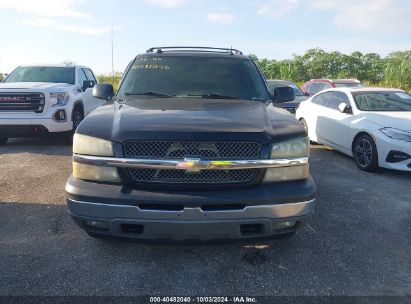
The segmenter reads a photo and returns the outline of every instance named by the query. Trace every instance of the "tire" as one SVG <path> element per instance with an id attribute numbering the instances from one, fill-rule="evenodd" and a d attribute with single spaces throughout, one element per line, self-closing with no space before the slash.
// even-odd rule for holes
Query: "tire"
<path id="1" fill-rule="evenodd" d="M 82 110 L 80 106 L 76 106 L 73 111 L 72 113 L 72 117 L 73 127 L 72 131 L 65 134 L 63 139 L 64 139 L 65 144 L 70 145 L 71 145 L 73 141 L 73 137 L 74 133 L 78 126 L 84 118 L 84 115 Z"/>
<path id="2" fill-rule="evenodd" d="M 73 128 L 73 132 L 75 132 L 78 126 L 84 118 L 83 110 L 82 110 L 80 106 L 76 106 L 73 111 L 72 116 Z"/>
<path id="3" fill-rule="evenodd" d="M 358 137 L 355 141 L 353 145 L 353 150 L 354 160 L 358 168 L 363 171 L 370 172 L 375 172 L 378 168 L 378 155 L 377 148 L 374 141 L 371 136 L 365 134 Z"/>
<path id="4" fill-rule="evenodd" d="M 0 140 L 0 146 L 3 145 L 5 145 L 7 143 L 8 139 L 8 138 L 1 137 Z"/>

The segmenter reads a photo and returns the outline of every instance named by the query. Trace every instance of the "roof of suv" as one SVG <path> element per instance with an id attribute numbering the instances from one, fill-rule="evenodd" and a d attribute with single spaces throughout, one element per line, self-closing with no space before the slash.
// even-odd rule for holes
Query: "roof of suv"
<path id="1" fill-rule="evenodd" d="M 137 56 L 153 56 L 151 55 L 160 56 L 185 56 L 212 57 L 225 57 L 249 59 L 249 56 L 244 55 L 241 51 L 231 48 L 226 48 L 204 47 L 152 47 L 145 52 L 147 53 L 140 54 Z"/>

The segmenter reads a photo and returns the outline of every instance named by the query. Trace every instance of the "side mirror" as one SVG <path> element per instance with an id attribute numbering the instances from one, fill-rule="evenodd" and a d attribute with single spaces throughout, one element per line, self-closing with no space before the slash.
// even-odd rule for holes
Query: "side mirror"
<path id="1" fill-rule="evenodd" d="M 352 112 L 351 108 L 345 103 L 340 103 L 338 107 L 340 112 L 343 113 L 351 114 Z"/>
<path id="2" fill-rule="evenodd" d="M 96 84 L 95 81 L 85 80 L 84 82 L 83 80 L 82 89 L 84 91 L 89 88 L 93 88 L 95 85 Z"/>
<path id="3" fill-rule="evenodd" d="M 100 99 L 108 100 L 112 98 L 114 94 L 114 90 L 112 85 L 110 84 L 96 84 L 93 89 L 92 96 L 93 94 L 93 97 Z"/>
<path id="4" fill-rule="evenodd" d="M 307 97 L 311 96 L 311 94 L 307 92 L 303 92 L 304 96 L 308 96 Z"/>
<path id="5" fill-rule="evenodd" d="M 292 101 L 295 99 L 295 92 L 293 88 L 288 86 L 283 86 L 285 87 L 279 87 L 275 88 L 273 96 L 274 100 L 273 101 L 277 103 L 281 103 L 285 102 Z"/>

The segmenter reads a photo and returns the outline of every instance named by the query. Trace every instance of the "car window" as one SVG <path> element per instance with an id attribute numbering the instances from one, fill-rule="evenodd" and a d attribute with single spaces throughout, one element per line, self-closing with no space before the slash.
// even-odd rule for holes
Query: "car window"
<path id="1" fill-rule="evenodd" d="M 359 110 L 364 111 L 411 111 L 411 96 L 407 93 L 401 91 L 395 92 L 389 91 L 384 92 L 367 92 L 353 93 L 354 99 L 357 106 Z"/>
<path id="2" fill-rule="evenodd" d="M 319 105 L 327 107 L 328 105 L 329 100 L 328 95 L 327 93 L 323 93 L 318 95 L 314 97 L 313 96 L 312 102 Z"/>
<path id="3" fill-rule="evenodd" d="M 345 93 L 341 92 L 327 92 L 328 104 L 326 105 L 330 108 L 337 110 L 339 110 L 339 105 L 342 103 L 344 103 L 350 106 L 350 102 L 347 95 Z"/>
<path id="4" fill-rule="evenodd" d="M 4 82 L 8 83 L 13 82 L 38 82 L 61 83 L 74 84 L 74 67 L 48 67 L 36 66 L 34 67 L 18 67 L 8 76 Z"/>
<path id="5" fill-rule="evenodd" d="M 197 97 L 204 98 L 211 95 L 230 96 L 241 99 L 248 100 L 256 100 L 267 101 L 269 97 L 265 82 L 259 73 L 257 68 L 253 62 L 249 59 L 230 58 L 220 57 L 181 56 L 177 56 L 148 57 L 143 56 L 136 59 L 125 76 L 118 94 L 122 98 L 129 96 L 138 95 L 147 92 L 153 92 L 165 94 L 174 97 Z"/>
<path id="6" fill-rule="evenodd" d="M 92 74 L 91 70 L 87 69 L 83 69 L 84 72 L 87 78 L 87 80 L 88 80 L 92 81 L 97 82 L 95 78 L 93 72 Z"/>
<path id="7" fill-rule="evenodd" d="M 78 82 L 81 87 L 83 86 L 83 81 L 84 81 L 88 80 L 83 70 L 84 69 L 78 69 Z"/>
<path id="8" fill-rule="evenodd" d="M 312 83 L 307 91 L 311 94 L 315 94 L 319 92 L 328 88 L 330 88 L 330 85 L 326 83 Z"/>

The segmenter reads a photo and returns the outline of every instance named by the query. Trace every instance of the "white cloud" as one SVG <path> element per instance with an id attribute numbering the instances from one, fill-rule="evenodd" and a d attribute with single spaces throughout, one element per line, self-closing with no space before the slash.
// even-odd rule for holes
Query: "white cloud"
<path id="1" fill-rule="evenodd" d="M 315 8 L 321 10 L 331 10 L 335 11 L 335 16 L 333 20 L 334 24 L 339 27 L 352 30 L 360 30 L 372 32 L 382 33 L 407 32 L 411 31 L 411 17 L 410 19 L 411 3 L 409 0 L 400 1 L 388 0 L 373 0 L 373 2 L 361 0 L 346 0 L 343 6 L 339 2 L 328 0 L 317 0 L 311 5 Z"/>
<path id="2" fill-rule="evenodd" d="M 184 4 L 185 0 L 145 0 L 146 3 L 153 5 L 158 6 L 162 8 L 172 8 L 180 6 L 183 4 Z"/>
<path id="3" fill-rule="evenodd" d="M 226 13 L 209 13 L 207 16 L 207 20 L 208 20 L 211 22 L 222 24 L 228 24 L 233 22 L 235 18 L 236 17 L 232 14 Z"/>
<path id="4" fill-rule="evenodd" d="M 258 11 L 258 14 L 269 17 L 274 19 L 281 18 L 285 16 L 289 13 L 296 9 L 301 5 L 302 1 L 300 0 L 271 0 L 261 5 Z"/>
<path id="5" fill-rule="evenodd" d="M 306 18 L 311 18 L 318 11 L 330 12 L 333 17 L 333 23 L 336 27 L 352 30 L 359 30 L 363 31 L 383 34 L 400 32 L 411 32 L 411 20 L 409 12 L 411 11 L 411 1 L 407 0 L 347 0 L 343 1 L 333 0 L 270 0 L 261 4 L 258 10 L 258 14 L 271 18 L 278 19 L 286 16 L 299 10 L 309 11 L 313 12 L 312 16 Z"/>
<path id="6" fill-rule="evenodd" d="M 91 16 L 86 13 L 80 11 L 77 7 L 85 1 L 83 0 L 0 0 L 0 9 L 13 9 L 20 13 L 24 13 L 33 14 L 39 16 L 45 16 L 54 17 L 58 16 L 80 18 L 87 18 Z"/>
<path id="7" fill-rule="evenodd" d="M 100 27 L 71 24 L 60 23 L 53 19 L 43 18 L 36 18 L 38 19 L 26 20 L 21 21 L 29 26 L 44 27 L 51 28 L 59 30 L 66 31 L 75 32 L 88 35 L 98 35 L 110 32 L 112 27 L 108 26 Z M 112 30 L 118 30 L 123 27 L 118 26 L 114 26 Z"/>

